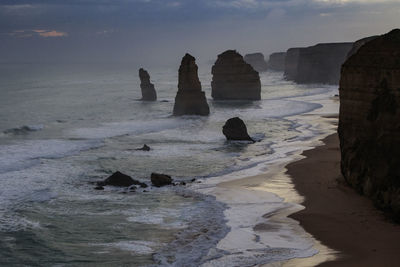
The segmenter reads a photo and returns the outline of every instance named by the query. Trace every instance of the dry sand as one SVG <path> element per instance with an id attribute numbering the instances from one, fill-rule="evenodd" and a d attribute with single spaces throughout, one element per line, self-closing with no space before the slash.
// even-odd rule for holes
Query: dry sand
<path id="1" fill-rule="evenodd" d="M 299 221 L 306 231 L 310 233 L 323 244 L 335 250 L 340 252 L 336 260 L 322 263 L 318 266 L 375 266 L 379 267 L 400 266 L 400 226 L 392 223 L 385 218 L 382 213 L 375 208 L 370 200 L 358 194 L 351 188 L 347 186 L 340 172 L 340 157 L 338 136 L 334 134 L 327 137 L 324 141 L 325 145 L 304 152 L 305 159 L 287 165 L 287 173 L 292 177 L 296 190 L 306 199 L 302 204 L 307 208 L 289 216 Z"/>

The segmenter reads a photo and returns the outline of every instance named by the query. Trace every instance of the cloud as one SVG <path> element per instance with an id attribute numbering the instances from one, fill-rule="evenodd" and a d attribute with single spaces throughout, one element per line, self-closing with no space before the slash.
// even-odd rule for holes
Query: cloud
<path id="1" fill-rule="evenodd" d="M 39 37 L 49 38 L 52 37 L 64 37 L 68 36 L 68 33 L 54 30 L 34 29 L 32 30 L 16 30 L 9 33 L 8 34 L 9 36 L 13 36 L 19 38 Z"/>

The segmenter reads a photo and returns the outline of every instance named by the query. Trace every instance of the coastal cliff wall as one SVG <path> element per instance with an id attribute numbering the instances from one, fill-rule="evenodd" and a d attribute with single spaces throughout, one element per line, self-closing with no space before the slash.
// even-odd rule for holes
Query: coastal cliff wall
<path id="1" fill-rule="evenodd" d="M 332 84 L 338 84 L 340 79 L 340 72 L 341 66 L 346 59 L 349 52 L 353 48 L 353 43 L 326 43 L 322 44 L 318 44 L 310 47 L 289 49 L 287 53 L 285 67 L 285 76 L 288 80 L 292 80 L 301 84 L 315 83 Z"/>
<path id="2" fill-rule="evenodd" d="M 338 131 L 340 140 L 341 154 L 341 169 L 346 181 L 360 193 L 370 197 L 377 206 L 392 214 L 395 220 L 400 221 L 400 30 L 396 29 L 365 44 L 342 65 L 340 85 L 340 110 Z"/>

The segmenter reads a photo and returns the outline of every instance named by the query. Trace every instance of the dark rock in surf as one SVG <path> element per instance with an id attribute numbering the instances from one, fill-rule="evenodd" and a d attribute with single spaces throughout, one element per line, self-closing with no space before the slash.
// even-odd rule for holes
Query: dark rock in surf
<path id="1" fill-rule="evenodd" d="M 259 72 L 263 72 L 267 70 L 267 62 L 266 62 L 263 54 L 261 53 L 253 53 L 251 54 L 246 54 L 244 57 L 244 61 L 252 66 L 255 70 Z"/>
<path id="2" fill-rule="evenodd" d="M 157 187 L 161 187 L 167 185 L 171 185 L 173 180 L 172 179 L 169 175 L 154 173 L 152 173 L 151 176 L 151 181 L 153 185 Z"/>
<path id="3" fill-rule="evenodd" d="M 129 176 L 117 171 L 109 177 L 103 181 L 98 183 L 97 182 L 98 186 L 106 186 L 108 185 L 113 186 L 124 187 L 128 187 L 132 185 L 138 185 L 142 187 L 142 188 L 146 188 L 147 186 L 148 185 L 144 183 L 133 179 Z"/>
<path id="4" fill-rule="evenodd" d="M 198 67 L 195 62 L 195 58 L 187 53 L 182 59 L 181 64 L 179 70 L 179 74 L 178 91 L 176 96 L 175 101 L 173 112 L 173 116 L 192 115 L 198 115 L 205 116 L 209 115 L 209 107 L 206 99 L 205 94 L 202 90 L 200 81 L 198 77 Z"/>
<path id="5" fill-rule="evenodd" d="M 223 133 L 227 139 L 228 140 L 233 140 L 250 141 L 254 142 L 254 140 L 248 135 L 247 128 L 244 122 L 240 118 L 236 117 L 228 119 L 223 127 Z"/>
<path id="6" fill-rule="evenodd" d="M 228 50 L 217 56 L 218 58 L 212 68 L 212 96 L 214 100 L 261 100 L 261 84 L 259 74 L 250 64 L 246 63 L 241 55 L 236 50 Z"/>
<path id="7" fill-rule="evenodd" d="M 102 186 L 97 186 L 93 189 L 98 190 L 104 190 L 104 187 Z"/>
<path id="8" fill-rule="evenodd" d="M 400 222 L 400 95 L 400 28 L 373 39 L 363 45 L 343 64 L 339 91 L 340 99 L 339 126 L 338 130 L 341 153 L 341 171 L 346 181 L 360 193 L 370 197 L 376 205 L 394 217 L 396 221 Z"/>
<path id="9" fill-rule="evenodd" d="M 139 148 L 135 150 L 144 151 L 149 151 L 152 149 L 150 147 L 145 144 L 144 144 L 142 148 Z"/>
<path id="10" fill-rule="evenodd" d="M 140 68 L 139 71 L 139 75 L 141 83 L 140 85 L 142 94 L 142 99 L 140 100 L 147 101 L 156 101 L 157 99 L 156 90 L 155 92 L 154 83 L 153 85 L 150 81 L 150 76 L 147 71 L 142 68 Z"/>
<path id="11" fill-rule="evenodd" d="M 272 53 L 269 57 L 267 64 L 269 70 L 278 71 L 284 71 L 285 67 L 285 64 L 286 52 L 279 52 L 275 53 Z"/>

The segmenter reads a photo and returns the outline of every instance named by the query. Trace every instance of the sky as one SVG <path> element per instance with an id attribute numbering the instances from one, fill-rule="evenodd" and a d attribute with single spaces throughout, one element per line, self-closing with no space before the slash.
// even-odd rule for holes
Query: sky
<path id="1" fill-rule="evenodd" d="M 165 65 L 177 63 L 187 51 L 201 62 L 206 62 L 215 58 L 220 53 L 228 49 L 237 49 L 240 53 L 263 52 L 266 56 L 274 52 L 285 51 L 291 47 L 308 46 L 323 42 L 351 42 L 367 36 L 386 33 L 392 29 L 400 26 L 400 0 L 0 0 L 0 62 L 133 62 L 144 65 Z"/>

